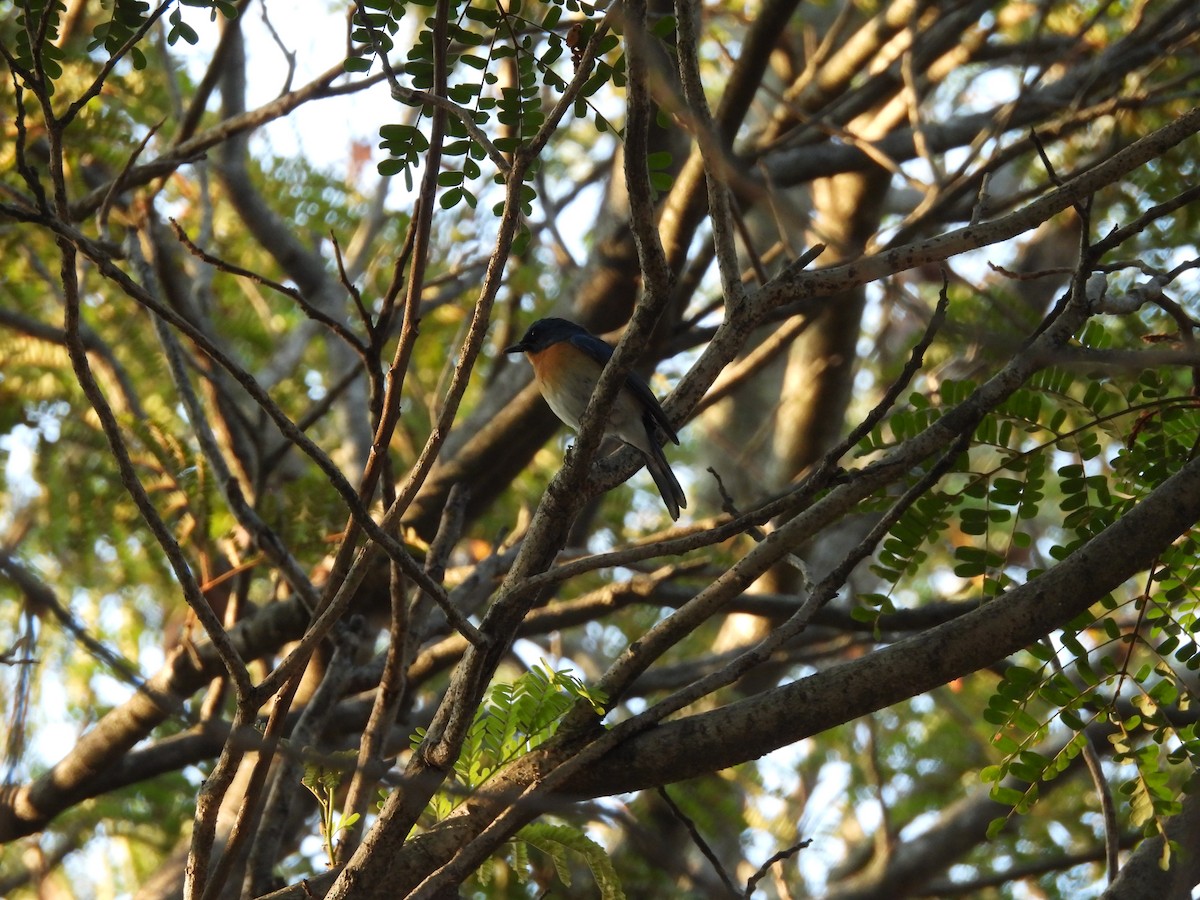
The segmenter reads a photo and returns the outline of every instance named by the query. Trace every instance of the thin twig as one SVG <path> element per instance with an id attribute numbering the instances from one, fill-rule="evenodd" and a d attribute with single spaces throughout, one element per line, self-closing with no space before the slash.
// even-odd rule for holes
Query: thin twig
<path id="1" fill-rule="evenodd" d="M 748 880 L 743 896 L 747 900 L 751 900 L 756 885 L 767 873 L 773 865 L 789 858 L 802 849 L 806 848 L 812 843 L 812 839 L 803 839 L 771 855 Z"/>
<path id="2" fill-rule="evenodd" d="M 255 809 L 249 797 L 243 804 L 221 862 L 229 859 L 232 873 L 248 867 L 245 881 L 250 895 L 256 896 L 266 892 L 285 843 L 285 831 L 294 819 L 297 792 L 296 787 L 309 763 L 303 755 L 317 748 L 331 716 L 344 696 L 347 683 L 355 668 L 356 658 L 366 635 L 364 626 L 357 629 L 340 624 L 334 634 L 332 655 L 324 669 L 320 682 L 301 712 L 287 742 L 292 751 L 284 755 L 273 767 L 270 753 L 261 753 L 256 761 L 269 775 L 271 783 L 261 809 Z M 248 862 L 236 843 L 244 832 L 247 841 L 252 839 Z M 217 878 L 208 890 L 216 897 Z"/>
<path id="3" fill-rule="evenodd" d="M 630 212 L 630 226 L 638 257 L 644 292 L 653 297 L 662 296 L 670 292 L 674 278 L 664 252 L 659 233 L 654 190 L 650 181 L 648 163 L 650 125 L 656 115 L 650 97 L 649 33 L 646 28 L 646 0 L 626 0 L 624 5 L 628 75 L 624 151 L 624 174 Z"/>
<path id="4" fill-rule="evenodd" d="M 694 821 L 688 816 L 683 811 L 670 796 L 665 786 L 660 786 L 655 789 L 657 794 L 666 804 L 671 812 L 684 826 L 693 842 L 704 856 L 710 863 L 718 876 L 727 889 L 731 897 L 738 897 L 743 893 L 738 890 L 729 874 L 714 851 L 700 833 Z"/>
<path id="5" fill-rule="evenodd" d="M 1113 884 L 1120 871 L 1120 828 L 1111 788 L 1103 769 L 1102 761 L 1096 748 L 1085 732 L 1081 753 L 1099 800 L 1104 828 L 1104 838 L 1107 884 Z M 1065 677 L 1064 667 L 1049 639 L 1040 641 L 1047 651 L 1051 666 L 1058 675 Z M 1156 566 L 1151 566 L 1147 576 L 1147 585 L 1153 582 Z M 1122 685 L 1117 684 L 1118 691 Z"/>
<path id="6" fill-rule="evenodd" d="M 419 213 L 418 205 L 420 201 L 419 196 L 414 202 L 414 206 L 401 250 L 394 261 L 392 279 L 383 295 L 372 336 L 373 343 L 376 347 L 386 339 L 391 329 L 391 322 L 397 300 L 404 286 L 404 277 L 412 254 L 415 241 L 416 218 Z"/>
<path id="7" fill-rule="evenodd" d="M 16 559 L 0 547 L 0 573 L 11 581 L 25 594 L 28 601 L 39 615 L 49 613 L 98 661 L 110 668 L 118 678 L 153 701 L 163 713 L 176 717 L 181 721 L 194 724 L 195 719 L 179 699 L 152 688 L 140 674 L 136 665 L 117 651 L 91 635 L 85 626 L 72 611 L 60 602 L 52 589 L 38 578 Z"/>
<path id="8" fill-rule="evenodd" d="M 139 157 L 147 145 L 164 123 L 165 119 L 151 126 L 147 133 L 128 158 L 120 171 L 110 184 L 97 214 L 98 228 L 102 234 L 106 233 L 108 216 L 112 205 L 124 182 Z"/>
<path id="9" fill-rule="evenodd" d="M 50 209 L 45 191 L 33 167 L 29 165 L 28 154 L 28 135 L 24 100 L 25 90 L 21 83 L 21 78 L 28 80 L 27 74 L 17 75 L 23 71 L 2 40 L 0 42 L 0 51 L 9 67 L 14 93 L 15 116 L 14 123 L 16 132 L 15 151 L 17 169 L 32 195 L 38 211 L 48 214 Z"/>
<path id="10" fill-rule="evenodd" d="M 700 75 L 698 37 L 701 32 L 699 20 L 700 4 L 694 0 L 676 0 L 675 9 L 678 22 L 676 49 L 678 55 L 679 75 L 688 109 L 696 121 L 696 138 L 703 161 L 707 186 L 711 226 L 723 291 L 730 314 L 740 315 L 744 313 L 747 294 L 741 282 L 735 239 L 735 230 L 730 191 L 725 181 L 722 163 L 725 158 L 725 149 L 717 136 Z"/>
<path id="11" fill-rule="evenodd" d="M 247 749 L 239 741 L 227 740 L 216 762 L 197 793 L 189 850 L 184 873 L 183 895 L 186 900 L 202 900 L 209 875 L 210 863 L 216 839 L 216 830 L 222 802 L 236 776 Z M 236 707 L 231 728 L 231 735 L 253 728 L 258 712 L 239 702 Z"/>
<path id="12" fill-rule="evenodd" d="M 1143 233 L 1149 224 L 1191 203 L 1200 198 L 1200 185 L 1195 185 L 1180 192 L 1174 197 L 1162 203 L 1154 205 L 1123 227 L 1117 228 L 1095 242 L 1093 248 L 1097 253 L 1104 255 L 1134 236 Z"/>
<path id="13" fill-rule="evenodd" d="M 901 372 L 889 387 L 884 396 L 858 425 L 836 446 L 829 456 L 836 452 L 838 459 L 851 449 L 878 424 L 899 398 L 923 365 L 925 354 L 945 320 L 949 304 L 947 271 L 943 268 L 943 281 L 933 314 L 921 338 L 913 348 L 909 358 Z"/>
<path id="14" fill-rule="evenodd" d="M 290 91 L 296 68 L 297 53 L 293 50 L 288 50 L 282 39 L 273 25 L 269 17 L 267 4 L 263 3 L 260 8 L 262 20 L 273 40 L 287 62 L 287 70 L 283 86 L 280 91 L 280 95 L 286 94 Z"/>
<path id="15" fill-rule="evenodd" d="M 347 291 L 354 303 L 367 334 L 372 337 L 374 327 L 370 313 L 364 305 L 361 292 L 353 282 L 347 273 L 340 244 L 335 233 L 331 230 L 330 239 L 333 246 L 335 259 L 342 284 Z"/>
<path id="16" fill-rule="evenodd" d="M 344 325 L 325 313 L 305 298 L 300 291 L 269 278 L 261 274 L 229 262 L 207 252 L 198 246 L 191 240 L 177 220 L 169 217 L 168 221 L 180 242 L 197 258 L 219 270 L 238 277 L 242 277 L 269 288 L 294 301 L 309 318 L 323 325 L 335 334 L 362 356 L 366 354 L 366 345 Z"/>
<path id="17" fill-rule="evenodd" d="M 365 818 L 377 779 L 386 767 L 383 758 L 386 738 L 394 724 L 408 686 L 406 649 L 410 624 L 407 614 L 407 599 L 403 593 L 399 568 L 391 563 L 389 578 L 390 621 L 388 642 L 383 669 L 367 723 L 363 730 L 356 763 L 343 806 L 343 821 L 354 815 L 359 816 L 342 834 L 336 846 L 334 862 L 343 866 L 359 846 L 365 825 Z"/>
<path id="18" fill-rule="evenodd" d="M 732 394 L 737 387 L 755 376 L 792 345 L 794 341 L 813 324 L 812 316 L 793 316 L 780 327 L 766 335 L 764 339 L 745 356 L 724 370 L 700 403 L 692 410 L 692 416 L 696 417 Z"/>
<path id="19" fill-rule="evenodd" d="M 159 515 L 138 476 L 121 432 L 120 426 L 91 371 L 86 346 L 81 335 L 81 303 L 78 289 L 75 247 L 61 238 L 59 242 L 62 258 L 61 276 L 66 298 L 65 337 L 73 368 L 84 392 L 97 415 L 115 461 L 122 481 L 147 525 L 162 549 L 182 589 L 184 596 L 211 640 L 234 684 L 239 697 L 249 696 L 252 687 L 246 665 L 199 587 L 185 556 L 173 533 Z M 57 190 L 60 208 L 65 206 L 65 192 L 60 186 Z M 53 166 L 57 183 L 61 185 L 61 166 Z"/>
<path id="20" fill-rule="evenodd" d="M 315 611 L 320 604 L 320 596 L 305 573 L 279 536 L 245 500 L 240 484 L 231 472 L 209 423 L 208 415 L 191 385 L 183 350 L 173 332 L 165 322 L 155 317 L 153 323 L 168 363 L 168 368 L 174 381 L 203 454 L 215 476 L 218 487 L 239 524 L 253 537 L 255 544 L 278 570 L 289 585 L 302 599 L 310 611 Z M 156 275 L 131 240 L 131 256 L 142 271 L 142 281 L 152 291 L 156 284 Z"/>
<path id="21" fill-rule="evenodd" d="M 69 125 L 83 108 L 100 93 L 109 76 L 117 65 L 145 36 L 154 25 L 173 4 L 173 0 L 164 0 L 156 9 L 147 16 L 121 47 L 116 50 L 102 66 L 90 85 L 76 100 L 72 102 L 60 117 L 51 117 L 54 129 L 62 129 Z M 46 10 L 47 17 L 55 7 L 49 5 Z M 39 61 L 41 57 L 40 51 L 36 56 Z"/>
<path id="22" fill-rule="evenodd" d="M 241 800 L 233 827 L 222 851 L 221 856 L 205 884 L 203 891 L 194 893 L 186 900 L 216 900 L 221 894 L 221 890 L 233 869 L 240 861 L 242 847 L 252 835 L 257 820 L 264 789 L 276 752 L 287 726 L 287 715 L 304 673 L 297 671 L 287 681 L 276 697 L 263 732 L 262 743 L 255 757 L 252 769 Z M 238 703 L 240 713 L 244 707 L 251 722 L 257 711 L 257 705 Z M 240 758 L 244 754 L 239 750 L 233 750 L 234 755 Z"/>

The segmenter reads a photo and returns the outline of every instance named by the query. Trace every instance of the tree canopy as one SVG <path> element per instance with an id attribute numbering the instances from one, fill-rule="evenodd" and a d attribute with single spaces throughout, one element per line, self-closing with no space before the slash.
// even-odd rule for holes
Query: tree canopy
<path id="1" fill-rule="evenodd" d="M 0 895 L 205 897 L 1189 897 L 1200 880 L 1197 725 L 1200 504 L 1200 247 L 1200 8 L 1191 0 L 1124 2 L 547 0 L 362 0 L 301 11 L 248 0 L 32 0 L 1 5 L 0 165 L 0 706 L 6 717 L 0 808 Z M 579 427 L 567 440 L 511 343 L 543 316 L 573 319 L 616 347 Z M 629 371 L 644 374 L 682 441 L 665 449 L 689 502 L 672 523 L 637 450 L 603 436 L 608 411 Z"/>

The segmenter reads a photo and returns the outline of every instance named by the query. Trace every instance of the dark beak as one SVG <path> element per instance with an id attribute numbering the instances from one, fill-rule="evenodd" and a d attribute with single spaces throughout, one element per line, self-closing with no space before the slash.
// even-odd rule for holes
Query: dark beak
<path id="1" fill-rule="evenodd" d="M 520 352 L 524 352 L 528 349 L 523 340 L 504 349 L 503 353 L 508 354 Z"/>

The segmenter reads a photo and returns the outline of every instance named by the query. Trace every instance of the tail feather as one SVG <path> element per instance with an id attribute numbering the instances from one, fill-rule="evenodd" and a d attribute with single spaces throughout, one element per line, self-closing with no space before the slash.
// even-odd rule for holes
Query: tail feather
<path id="1" fill-rule="evenodd" d="M 652 452 L 647 455 L 647 467 L 660 493 L 672 520 L 678 520 L 681 508 L 686 508 L 687 504 L 685 494 L 674 473 L 656 441 L 652 446 Z"/>

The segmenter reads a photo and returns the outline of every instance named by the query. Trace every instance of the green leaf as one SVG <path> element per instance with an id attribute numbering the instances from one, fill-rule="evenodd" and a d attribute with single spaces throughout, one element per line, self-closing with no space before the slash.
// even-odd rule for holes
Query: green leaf
<path id="1" fill-rule="evenodd" d="M 656 19 L 651 25 L 650 32 L 660 38 L 668 38 L 676 32 L 677 24 L 675 17 L 671 15 L 665 15 Z"/>
<path id="2" fill-rule="evenodd" d="M 1024 801 L 1024 796 L 1023 792 L 1015 788 L 1002 785 L 994 785 L 990 792 L 991 799 L 999 803 L 1014 807 L 1015 808 Z"/>
<path id="3" fill-rule="evenodd" d="M 588 865 L 602 900 L 624 900 L 625 895 L 615 869 L 606 851 L 576 827 L 538 822 L 526 826 L 517 833 L 516 838 L 548 855 L 553 862 L 555 871 L 560 881 L 567 887 L 571 886 L 571 876 L 568 861 L 568 853 L 581 856 Z"/>
<path id="4" fill-rule="evenodd" d="M 1019 744 L 1008 735 L 998 734 L 993 737 L 992 742 L 995 747 L 1001 752 L 1005 754 L 1011 754 L 1019 751 Z"/>
<path id="5" fill-rule="evenodd" d="M 384 177 L 392 176 L 407 168 L 405 161 L 395 158 L 388 158 L 380 161 L 377 165 L 377 170 L 380 175 Z"/>
<path id="6" fill-rule="evenodd" d="M 673 186 L 674 182 L 674 176 L 667 172 L 656 172 L 650 172 L 649 179 L 651 186 L 657 191 L 663 193 L 669 192 Z"/>

